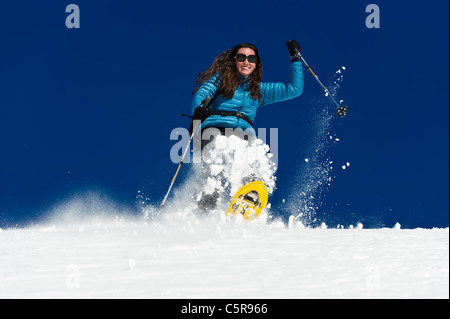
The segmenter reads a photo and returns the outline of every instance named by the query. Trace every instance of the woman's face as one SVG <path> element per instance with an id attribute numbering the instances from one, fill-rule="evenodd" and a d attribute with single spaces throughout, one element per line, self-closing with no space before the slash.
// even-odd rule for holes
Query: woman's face
<path id="1" fill-rule="evenodd" d="M 248 76 L 255 70 L 256 66 L 256 62 L 254 63 L 249 62 L 247 57 L 243 62 L 241 62 L 236 59 L 235 58 L 236 66 L 238 71 L 241 75 L 246 77 Z M 249 48 L 240 48 L 237 53 L 238 54 L 243 54 L 247 56 L 251 55 L 255 55 L 255 51 Z"/>

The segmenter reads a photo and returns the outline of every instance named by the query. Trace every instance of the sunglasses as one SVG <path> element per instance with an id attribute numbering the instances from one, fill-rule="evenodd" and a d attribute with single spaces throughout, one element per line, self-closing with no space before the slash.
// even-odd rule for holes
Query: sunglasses
<path id="1" fill-rule="evenodd" d="M 250 55 L 248 56 L 244 54 L 240 53 L 241 54 L 237 54 L 236 58 L 238 62 L 243 62 L 247 59 L 249 63 L 256 63 L 257 59 L 256 55 Z"/>

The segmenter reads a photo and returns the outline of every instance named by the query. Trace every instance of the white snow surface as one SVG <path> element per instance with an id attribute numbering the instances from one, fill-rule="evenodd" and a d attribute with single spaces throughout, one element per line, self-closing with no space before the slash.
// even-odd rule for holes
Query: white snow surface
<path id="1" fill-rule="evenodd" d="M 64 218 L 49 219 L 48 224 L 19 229 L 3 229 L 0 233 L 0 298 L 237 298 L 449 298 L 449 229 L 423 229 L 403 230 L 398 223 L 393 229 L 364 229 L 361 224 L 357 228 L 331 229 L 323 225 L 319 228 L 307 228 L 291 219 L 289 225 L 278 222 L 268 223 L 264 216 L 259 220 L 248 222 L 239 217 L 232 219 L 217 211 L 207 216 L 198 216 L 187 211 L 166 212 L 158 218 L 152 220 L 139 217 L 121 217 L 97 212 L 89 217 L 73 211 L 64 213 Z"/>

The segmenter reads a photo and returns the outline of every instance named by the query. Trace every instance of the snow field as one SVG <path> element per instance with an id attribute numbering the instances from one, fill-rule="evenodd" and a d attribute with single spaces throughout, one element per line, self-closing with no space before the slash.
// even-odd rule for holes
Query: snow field
<path id="1" fill-rule="evenodd" d="M 277 222 L 268 225 L 266 221 L 248 222 L 240 218 L 230 219 L 220 214 L 212 214 L 207 217 L 199 217 L 181 212 L 174 212 L 155 222 L 132 218 L 108 218 L 86 219 L 68 224 L 52 224 L 21 229 L 4 229 L 0 234 L 0 298 L 241 298 L 449 298 L 449 229 L 360 229 L 305 228 L 302 224 L 291 223 L 289 227 Z"/>

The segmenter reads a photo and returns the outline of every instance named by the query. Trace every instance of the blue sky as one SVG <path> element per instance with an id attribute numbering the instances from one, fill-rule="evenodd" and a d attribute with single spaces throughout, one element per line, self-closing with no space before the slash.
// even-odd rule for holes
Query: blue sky
<path id="1" fill-rule="evenodd" d="M 324 156 L 333 160 L 337 167 L 346 162 L 352 163 L 347 170 L 333 169 L 333 182 L 323 195 L 320 219 L 331 223 L 364 221 L 369 226 L 392 226 L 397 221 L 406 227 L 447 227 L 449 220 L 449 32 L 448 1 L 435 0 L 421 4 L 407 1 L 251 1 L 228 3 L 205 1 L 72 1 L 80 7 L 80 29 L 68 29 L 65 24 L 67 2 L 26 0 L 2 5 L 0 16 L 0 227 L 34 221 L 53 205 L 74 195 L 90 190 L 99 191 L 125 205 L 133 205 L 137 191 L 141 190 L 156 204 L 162 200 L 177 165 L 170 162 L 169 152 L 174 143 L 168 138 L 173 128 L 189 126 L 189 122 L 177 114 L 188 112 L 196 75 L 208 67 L 216 55 L 239 43 L 250 42 L 258 46 L 264 66 L 262 81 L 287 81 L 289 54 L 285 45 L 287 40 L 295 39 L 300 43 L 304 57 L 326 85 L 330 85 L 339 69 L 345 65 L 344 77 L 336 96 L 351 108 L 348 118 L 332 120 L 330 132 L 341 139 L 339 143 L 331 145 Z M 271 200 L 276 208 L 293 188 L 293 176 L 298 175 L 311 147 L 318 99 L 333 109 L 310 74 L 305 72 L 304 94 L 298 99 L 269 106 L 258 112 L 254 127 L 279 128 L 279 162 L 277 190 Z M 380 29 L 367 29 L 365 7 L 371 3 L 380 6 Z M 185 178 L 189 170 L 183 169 L 180 179 Z"/>

